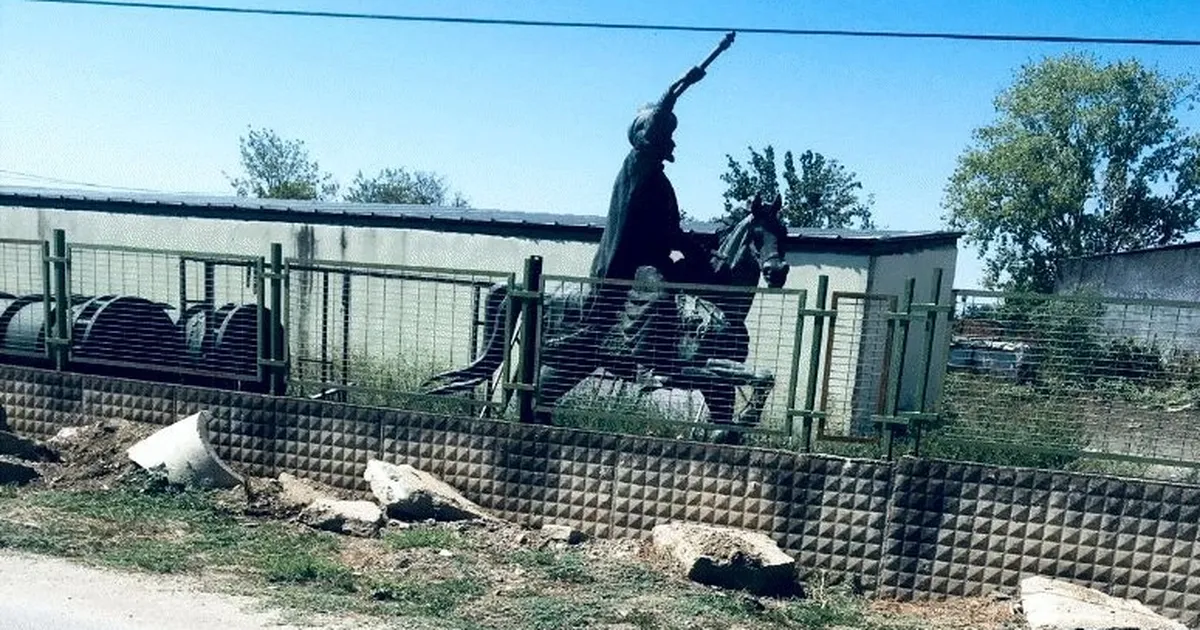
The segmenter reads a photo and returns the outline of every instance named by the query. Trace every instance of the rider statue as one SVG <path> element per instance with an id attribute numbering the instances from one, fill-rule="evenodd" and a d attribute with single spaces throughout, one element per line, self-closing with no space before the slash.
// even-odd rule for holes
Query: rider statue
<path id="1" fill-rule="evenodd" d="M 628 139 L 632 147 L 625 159 L 613 187 L 605 229 L 593 260 L 590 275 L 598 279 L 633 280 L 639 267 L 646 266 L 654 267 L 671 281 L 685 281 L 673 273 L 672 252 L 678 251 L 688 259 L 708 256 L 682 229 L 680 212 L 674 190 L 664 171 L 664 161 L 674 161 L 674 142 L 672 136 L 677 126 L 677 119 L 673 111 L 677 99 L 687 88 L 701 80 L 706 72 L 699 67 L 694 67 L 669 88 L 658 102 L 641 108 L 628 130 Z"/>
<path id="2" fill-rule="evenodd" d="M 653 355 L 674 352 L 673 333 L 678 323 L 673 297 L 659 286 L 663 282 L 706 282 L 712 279 L 702 272 L 710 268 L 711 253 L 684 232 L 681 225 L 681 214 L 674 190 L 664 171 L 664 161 L 674 161 L 675 144 L 672 136 L 678 124 L 673 108 L 684 91 L 707 75 L 705 67 L 733 42 L 731 32 L 702 64 L 694 67 L 670 86 L 657 103 L 646 105 L 638 113 L 628 130 L 628 140 L 632 146 L 613 185 L 606 225 L 589 273 L 598 283 L 590 297 L 586 316 L 587 328 L 602 335 L 608 352 L 627 356 L 637 362 L 655 362 Z M 609 280 L 637 281 L 633 287 L 606 285 Z M 672 257 L 675 252 L 684 256 L 681 262 Z"/>

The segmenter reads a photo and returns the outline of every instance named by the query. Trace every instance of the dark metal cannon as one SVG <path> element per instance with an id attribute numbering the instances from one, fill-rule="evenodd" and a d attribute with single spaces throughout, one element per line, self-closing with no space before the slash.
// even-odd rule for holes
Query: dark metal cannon
<path id="1" fill-rule="evenodd" d="M 142 376 L 145 370 L 168 370 L 179 367 L 182 359 L 182 339 L 164 305 L 140 297 L 115 295 L 93 296 L 74 295 L 70 299 L 70 310 L 66 317 L 71 337 L 71 362 L 94 368 L 104 367 L 104 374 L 119 376 Z M 55 321 L 58 305 L 51 301 L 48 308 L 43 295 L 36 294 L 17 297 L 5 294 L 0 299 L 0 350 L 6 354 L 29 358 L 46 357 L 46 320 Z"/>

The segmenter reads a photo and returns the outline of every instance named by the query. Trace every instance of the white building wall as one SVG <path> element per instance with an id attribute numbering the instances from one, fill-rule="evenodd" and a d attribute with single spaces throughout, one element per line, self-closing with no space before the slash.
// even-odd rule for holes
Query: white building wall
<path id="1" fill-rule="evenodd" d="M 909 278 L 915 278 L 914 303 L 929 303 L 933 295 L 936 268 L 942 270 L 941 285 L 938 303 L 947 307 L 953 303 L 952 290 L 954 283 L 958 249 L 953 246 L 942 246 L 906 253 L 893 254 L 875 257 L 871 264 L 871 280 L 868 291 L 875 294 L 903 296 L 905 284 Z M 923 374 L 928 339 L 924 325 L 921 321 L 910 325 L 899 393 L 899 411 L 916 411 L 922 383 L 925 382 L 927 405 L 937 401 L 945 371 L 937 362 L 948 353 L 950 337 L 945 315 L 940 315 L 938 328 L 934 331 L 933 362 L 927 383 Z"/>

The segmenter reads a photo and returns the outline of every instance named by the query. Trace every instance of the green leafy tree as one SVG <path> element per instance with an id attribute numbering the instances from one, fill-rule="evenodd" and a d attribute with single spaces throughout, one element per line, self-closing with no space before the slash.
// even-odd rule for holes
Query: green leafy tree
<path id="1" fill-rule="evenodd" d="M 449 206 L 465 208 L 469 207 L 468 201 L 459 193 L 451 191 L 442 176 L 434 173 L 421 171 L 409 172 L 402 168 L 381 170 L 377 176 L 369 178 L 358 172 L 346 196 L 347 201 L 366 203 L 411 204 Z"/>
<path id="2" fill-rule="evenodd" d="M 874 227 L 871 210 L 874 203 L 873 195 L 862 196 L 862 185 L 855 174 L 837 161 L 812 151 L 806 151 L 799 155 L 799 168 L 789 150 L 783 157 L 783 170 L 782 213 L 788 226 L 833 229 L 856 228 L 869 229 Z M 766 199 L 781 194 L 774 149 L 770 144 L 760 152 L 749 146 L 750 157 L 748 166 L 744 166 L 727 154 L 728 171 L 720 177 L 728 186 L 723 195 L 726 216 L 737 221 L 745 211 L 744 206 L 756 193 L 762 193 Z"/>
<path id="3" fill-rule="evenodd" d="M 310 159 L 303 141 L 285 139 L 278 136 L 272 129 L 250 129 L 249 133 L 239 139 L 243 177 L 229 178 L 231 184 L 239 196 L 252 196 L 262 198 L 309 200 L 330 200 L 336 195 L 338 187 L 329 173 L 322 173 L 317 162 Z"/>
<path id="4" fill-rule="evenodd" d="M 1183 130 L 1175 115 L 1178 108 L 1192 105 L 1196 94 L 1190 79 L 1166 77 L 1131 60 L 1102 65 L 1091 56 L 1071 54 L 1021 66 L 1013 83 L 996 97 L 997 120 L 974 131 L 974 144 L 961 155 L 946 190 L 945 206 L 950 226 L 966 231 L 967 241 L 977 245 L 985 258 L 985 284 L 994 288 L 1043 292 L 1053 291 L 1060 262 L 1071 257 L 1115 252 L 1179 242 L 1197 224 L 1200 195 L 1200 138 Z"/>

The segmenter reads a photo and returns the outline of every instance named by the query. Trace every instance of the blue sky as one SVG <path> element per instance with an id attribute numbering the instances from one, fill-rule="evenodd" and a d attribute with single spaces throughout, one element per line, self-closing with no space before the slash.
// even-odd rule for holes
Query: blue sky
<path id="1" fill-rule="evenodd" d="M 638 106 L 653 99 L 716 44 L 719 34 L 479 26 L 219 14 L 78 6 L 0 0 L 0 170 L 107 185 L 177 192 L 231 193 L 225 174 L 237 174 L 237 139 L 250 125 L 271 127 L 285 137 L 304 139 L 313 157 L 345 185 L 356 172 L 399 166 L 440 171 L 478 207 L 603 215 L 615 174 L 628 148 L 624 132 Z M 1108 59 L 1135 57 L 1170 74 L 1190 71 L 1200 60 L 1198 49 L 742 35 L 678 104 L 677 162 L 667 167 L 684 209 L 703 218 L 719 212 L 727 152 L 744 159 L 747 145 L 819 151 L 846 164 L 875 196 L 876 222 L 889 229 L 940 229 L 944 186 L 973 129 L 993 119 L 992 99 L 1022 63 L 1071 50 L 1090 50 Z M 289 0 L 214 0 L 213 4 L 275 8 L 482 17 L 766 27 L 943 31 L 1200 39 L 1200 5 L 1193 0 L 1040 2 L 1026 1 L 673 1 Z M 963 248 L 956 286 L 974 287 L 980 270 L 972 251 Z M 22 176 L 0 173 L 0 184 L 47 184 Z M 1200 118 L 1189 112 L 1180 118 L 1200 130 Z"/>

